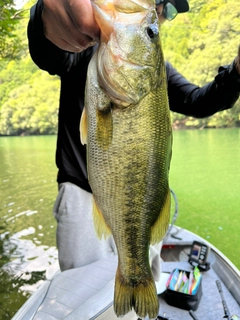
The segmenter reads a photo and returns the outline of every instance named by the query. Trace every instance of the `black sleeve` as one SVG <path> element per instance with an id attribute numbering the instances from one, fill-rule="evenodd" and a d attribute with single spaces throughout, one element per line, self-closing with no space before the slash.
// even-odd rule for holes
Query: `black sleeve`
<path id="1" fill-rule="evenodd" d="M 168 82 L 168 90 L 170 109 L 175 112 L 190 116 L 201 118 L 212 115 L 217 112 L 233 107 L 239 97 L 240 91 L 240 76 L 234 67 L 233 62 L 230 66 L 219 67 L 218 74 L 213 81 L 202 87 L 199 87 L 189 82 L 179 73 L 173 68 L 171 64 L 167 62 L 166 66 Z"/>
<path id="2" fill-rule="evenodd" d="M 71 68 L 77 65 L 81 68 L 81 64 L 83 64 L 87 61 L 89 61 L 92 55 L 93 49 L 92 47 L 80 53 L 73 53 L 62 50 L 56 46 L 44 36 L 43 25 L 41 18 L 42 11 L 43 7 L 43 0 L 38 0 L 36 4 L 31 8 L 30 13 L 30 19 L 28 25 L 28 37 L 29 51 L 32 59 L 38 67 L 49 72 L 52 75 L 57 75 L 61 76 L 64 72 L 68 72 Z"/>

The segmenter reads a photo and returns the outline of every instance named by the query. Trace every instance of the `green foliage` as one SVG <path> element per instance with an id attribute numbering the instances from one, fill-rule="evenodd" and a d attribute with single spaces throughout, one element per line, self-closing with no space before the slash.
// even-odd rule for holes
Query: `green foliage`
<path id="1" fill-rule="evenodd" d="M 217 73 L 219 66 L 231 63 L 237 54 L 237 49 L 240 42 L 239 33 L 240 35 L 240 11 L 239 0 L 189 0 L 190 12 L 185 14 L 181 14 L 172 22 L 167 22 L 162 28 L 162 34 L 163 46 L 166 60 L 172 63 L 176 69 L 186 77 L 190 81 L 201 86 L 213 80 Z M 199 128 L 208 127 L 225 127 L 238 126 L 240 123 L 240 102 L 239 99 L 235 106 L 232 110 L 224 111 L 206 119 L 190 119 L 180 115 L 173 114 L 173 119 L 175 127 L 195 127 Z"/>
<path id="2" fill-rule="evenodd" d="M 59 90 L 59 79 L 39 70 L 31 60 L 28 53 L 26 31 L 30 8 L 36 0 L 29 1 L 22 10 L 17 12 L 13 7 L 13 0 L 0 0 L 0 131 L 0 135 L 47 134 L 57 133 Z M 240 25 L 240 11 L 239 0 L 189 0 L 191 9 L 189 13 L 181 14 L 172 22 L 166 22 L 162 28 L 162 40 L 166 59 L 172 63 L 177 70 L 185 76 L 188 80 L 201 86 L 208 82 L 213 80 L 220 65 L 229 64 L 236 56 L 239 43 Z M 173 127 L 178 128 L 188 128 L 223 127 L 240 126 L 240 102 L 239 99 L 234 108 L 218 113 L 211 117 L 203 119 L 195 119 L 173 113 Z"/>
<path id="3" fill-rule="evenodd" d="M 59 81 L 58 77 L 53 77 L 42 71 L 33 63 L 29 55 L 28 50 L 26 32 L 29 14 L 29 10 L 35 1 L 30 0 L 20 12 L 27 18 L 21 19 L 17 26 L 17 32 L 18 40 L 21 45 L 18 51 L 18 59 L 4 59 L 0 60 L 0 135 L 18 135 L 41 134 L 56 134 L 57 130 L 59 93 Z M 19 15 L 18 11 L 16 14 Z"/>
<path id="4" fill-rule="evenodd" d="M 13 0 L 0 0 L 0 59 L 2 58 L 9 59 L 16 58 L 21 50 L 20 45 L 19 38 L 17 34 L 17 27 L 20 20 L 24 16 L 22 10 L 18 10 L 13 6 L 15 5 Z"/>
<path id="5" fill-rule="evenodd" d="M 1 109 L 0 134 L 5 135 L 43 134 L 56 134 L 58 116 L 58 101 L 57 97 L 59 96 L 59 83 L 58 79 L 54 77 L 50 77 L 45 73 L 39 70 L 32 74 L 29 81 L 26 81 L 10 91 L 6 100 L 3 104 Z"/>

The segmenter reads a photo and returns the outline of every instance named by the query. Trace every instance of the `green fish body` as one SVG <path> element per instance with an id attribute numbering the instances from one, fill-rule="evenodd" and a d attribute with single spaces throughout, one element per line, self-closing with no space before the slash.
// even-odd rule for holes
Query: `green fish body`
<path id="1" fill-rule="evenodd" d="M 114 300 L 114 309 L 117 316 L 121 316 L 134 309 L 139 317 L 157 318 L 159 307 L 155 284 L 149 263 L 149 245 L 161 241 L 165 234 L 169 224 L 170 206 L 170 195 L 168 179 L 172 145 L 172 135 L 164 60 L 159 37 L 157 16 L 155 10 L 155 1 L 149 0 L 94 0 L 93 5 L 95 17 L 101 29 L 101 37 L 99 46 L 89 65 L 85 95 L 85 110 L 82 116 L 80 129 L 82 142 L 87 144 L 87 160 L 89 181 L 93 194 L 93 215 L 96 232 L 99 237 L 113 235 L 118 253 L 118 268 L 116 274 Z"/>

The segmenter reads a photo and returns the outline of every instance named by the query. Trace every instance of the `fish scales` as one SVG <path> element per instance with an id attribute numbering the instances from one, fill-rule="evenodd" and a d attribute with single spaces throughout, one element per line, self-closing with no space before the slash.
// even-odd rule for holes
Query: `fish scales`
<path id="1" fill-rule="evenodd" d="M 94 204 L 94 223 L 98 236 L 107 236 L 112 233 L 118 252 L 118 268 L 116 274 L 114 300 L 114 309 L 117 316 L 124 315 L 133 308 L 140 317 L 156 318 L 159 310 L 158 300 L 154 281 L 149 262 L 149 245 L 161 240 L 166 232 L 169 223 L 170 199 L 168 177 L 171 155 L 172 137 L 170 115 L 168 103 L 165 66 L 158 33 L 154 27 L 157 20 L 154 1 L 146 0 L 125 1 L 119 0 L 94 0 L 93 5 L 96 19 L 101 29 L 101 37 L 99 47 L 89 65 L 85 95 L 85 110 L 81 120 L 81 140 L 87 143 L 87 159 L 89 182 L 93 192 Z"/>

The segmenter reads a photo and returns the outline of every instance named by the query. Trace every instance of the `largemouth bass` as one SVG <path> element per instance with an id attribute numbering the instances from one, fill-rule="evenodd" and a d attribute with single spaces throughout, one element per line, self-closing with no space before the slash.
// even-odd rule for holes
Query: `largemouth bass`
<path id="1" fill-rule="evenodd" d="M 82 142 L 87 144 L 87 161 L 89 181 L 93 194 L 93 215 L 96 232 L 99 238 L 112 234 L 118 251 L 118 266 L 115 279 L 114 309 L 117 316 L 124 315 L 133 308 L 139 317 L 157 318 L 159 305 L 154 281 L 149 262 L 149 246 L 160 241 L 164 236 L 169 224 L 170 204 L 170 195 L 168 178 L 171 155 L 172 135 L 167 93 L 165 66 L 160 40 L 159 29 L 154 0 L 92 0 L 95 18 L 101 30 L 101 36 L 99 46 L 90 62 L 88 70 L 85 95 L 85 109 L 82 115 L 80 129 Z"/>

